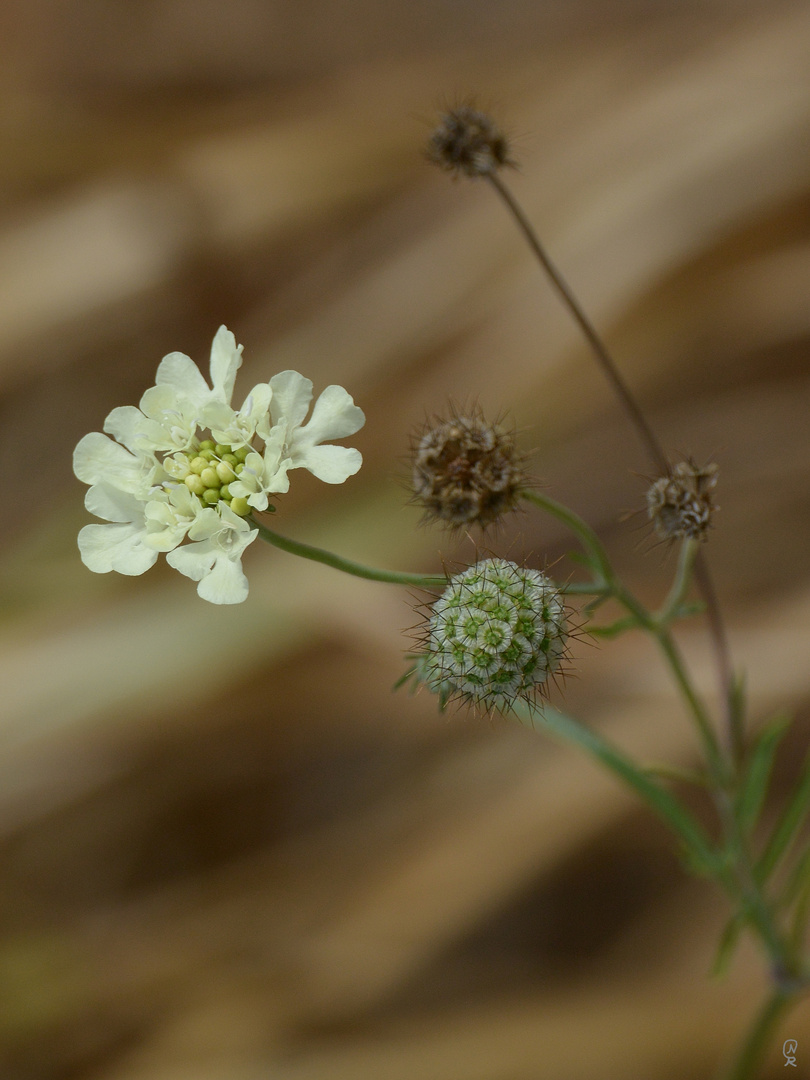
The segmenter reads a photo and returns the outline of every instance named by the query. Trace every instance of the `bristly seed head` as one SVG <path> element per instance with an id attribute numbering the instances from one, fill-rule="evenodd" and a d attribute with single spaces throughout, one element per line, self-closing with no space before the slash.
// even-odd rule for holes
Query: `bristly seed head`
<path id="1" fill-rule="evenodd" d="M 472 178 L 488 176 L 502 167 L 515 164 L 510 158 L 509 145 L 505 136 L 490 117 L 469 105 L 463 105 L 442 115 L 438 126 L 428 141 L 426 150 L 428 159 L 444 170 Z"/>
<path id="2" fill-rule="evenodd" d="M 711 525 L 713 513 L 717 508 L 714 499 L 718 468 L 714 462 L 700 468 L 690 459 L 676 464 L 667 476 L 659 478 L 652 484 L 647 493 L 648 514 L 659 536 L 667 540 L 685 538 L 705 540 L 707 531 Z"/>
<path id="3" fill-rule="evenodd" d="M 516 451 L 513 434 L 498 423 L 488 423 L 479 409 L 473 409 L 461 414 L 453 409 L 449 419 L 434 418 L 413 441 L 413 483 L 414 501 L 424 506 L 424 521 L 437 521 L 453 529 L 475 524 L 485 529 L 516 508 L 521 490 L 527 482 L 522 457 Z"/>
<path id="4" fill-rule="evenodd" d="M 411 659 L 416 660 L 408 675 L 437 694 L 442 710 L 452 698 L 491 710 L 508 711 L 520 700 L 531 701 L 558 672 L 565 655 L 569 631 L 563 597 L 554 583 L 540 572 L 497 557 L 480 562 L 452 578 L 431 609 L 424 638 L 424 650 Z"/>

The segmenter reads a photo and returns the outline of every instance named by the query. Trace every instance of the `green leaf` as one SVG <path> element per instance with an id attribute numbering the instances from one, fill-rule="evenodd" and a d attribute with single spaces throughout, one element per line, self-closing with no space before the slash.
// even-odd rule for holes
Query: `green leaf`
<path id="1" fill-rule="evenodd" d="M 678 605 L 672 613 L 672 618 L 677 619 L 695 616 L 705 613 L 706 607 L 705 603 L 697 601 L 690 601 Z"/>
<path id="2" fill-rule="evenodd" d="M 724 871 L 723 863 L 702 826 L 687 808 L 665 788 L 660 785 L 639 766 L 616 747 L 577 720 L 548 705 L 541 706 L 518 703 L 515 707 L 516 714 L 527 718 L 538 728 L 565 742 L 576 746 L 634 790 L 682 842 L 683 854 L 694 875 L 718 878 Z"/>
<path id="3" fill-rule="evenodd" d="M 645 768 L 645 772 L 650 776 L 681 783 L 686 783 L 703 788 L 707 788 L 711 785 L 711 781 L 707 774 L 699 771 L 665 763 L 649 763 Z"/>
<path id="4" fill-rule="evenodd" d="M 711 969 L 711 975 L 716 978 L 722 978 L 727 974 L 733 955 L 741 936 L 742 932 L 749 920 L 745 912 L 740 911 L 731 916 L 725 925 Z"/>
<path id="5" fill-rule="evenodd" d="M 639 620 L 633 615 L 629 615 L 621 618 L 610 624 L 600 626 L 586 627 L 586 632 L 596 637 L 607 638 L 613 638 L 618 636 L 622 633 L 639 626 Z"/>
<path id="6" fill-rule="evenodd" d="M 566 553 L 568 559 L 576 564 L 590 568 L 594 567 L 593 559 L 586 553 L 578 550 L 574 550 Z"/>
<path id="7" fill-rule="evenodd" d="M 796 902 L 795 908 L 791 925 L 791 944 L 796 952 L 800 952 L 803 948 L 810 905 L 810 851 L 806 851 L 795 869 L 786 891 L 789 902 Z"/>
<path id="8" fill-rule="evenodd" d="M 586 618 L 591 618 L 594 612 L 601 606 L 611 598 L 609 595 L 604 594 L 594 597 L 583 609 L 583 613 Z"/>
<path id="9" fill-rule="evenodd" d="M 763 853 L 755 866 L 755 877 L 761 882 L 768 880 L 778 864 L 790 847 L 810 808 L 810 754 L 808 754 L 803 765 L 796 788 L 784 807 L 772 831 Z"/>
<path id="10" fill-rule="evenodd" d="M 753 746 L 736 801 L 736 811 L 741 830 L 748 836 L 758 820 L 765 797 L 778 745 L 788 729 L 791 719 L 788 715 L 780 714 L 767 723 L 759 734 Z"/>

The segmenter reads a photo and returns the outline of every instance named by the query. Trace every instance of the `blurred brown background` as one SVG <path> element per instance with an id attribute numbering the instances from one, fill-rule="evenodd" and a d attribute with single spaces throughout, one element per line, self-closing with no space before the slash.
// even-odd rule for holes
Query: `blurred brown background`
<path id="1" fill-rule="evenodd" d="M 299 471 L 276 516 L 278 530 L 375 565 L 430 570 L 475 551 L 422 528 L 400 485 L 410 429 L 451 397 L 511 411 L 546 489 L 595 524 L 625 576 L 650 603 L 663 595 L 674 565 L 622 511 L 640 506 L 647 463 L 601 376 L 490 190 L 433 172 L 420 155 L 437 107 L 473 94 L 508 126 L 521 167 L 511 184 L 610 344 L 668 448 L 721 463 L 720 512 L 709 550 L 739 665 L 746 665 L 754 717 L 787 707 L 799 718 L 778 765 L 773 808 L 794 777 L 810 733 L 809 409 L 810 401 L 810 10 L 805 2 L 554 0 L 342 2 L 338 0 L 135 0 L 130 3 L 7 2 L 0 15 L 0 449 L 6 493 L 0 576 L 0 1075 L 5 1080 L 604 1080 L 708 1077 L 744 1027 L 767 982 L 757 950 L 744 945 L 726 982 L 707 978 L 726 906 L 709 886 L 684 876 L 668 836 L 632 798 L 570 751 L 512 722 L 437 713 L 434 699 L 393 692 L 413 615 L 407 590 L 356 581 L 255 544 L 245 559 L 251 598 L 239 608 L 211 608 L 163 561 L 142 579 L 92 575 L 79 562 L 75 534 L 89 519 L 70 465 L 73 445 L 116 405 L 137 402 L 165 352 L 184 350 L 205 366 L 212 335 L 224 321 L 246 348 L 236 396 L 285 367 L 347 387 L 366 412 L 361 473 L 334 489 Z M 649 642 L 632 635 L 597 649 L 578 643 L 562 704 L 645 760 L 694 761 L 695 740 Z M 573 546 L 554 522 L 526 513 L 491 545 L 545 565 Z M 703 625 L 695 619 L 679 635 L 707 692 L 713 685 Z M 783 1026 L 810 1076 L 810 1007 Z"/>

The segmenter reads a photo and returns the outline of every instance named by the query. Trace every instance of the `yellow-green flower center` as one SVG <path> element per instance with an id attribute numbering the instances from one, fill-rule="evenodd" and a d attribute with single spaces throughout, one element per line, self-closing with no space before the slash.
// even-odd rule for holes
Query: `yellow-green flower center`
<path id="1" fill-rule="evenodd" d="M 240 447 L 235 450 L 230 445 L 215 443 L 212 439 L 201 440 L 198 447 L 183 453 L 177 453 L 164 460 L 164 466 L 174 480 L 184 483 L 188 489 L 206 507 L 216 507 L 221 501 L 229 506 L 234 513 L 242 517 L 248 516 L 251 509 L 246 498 L 231 496 L 230 485 L 243 472 L 245 459 L 251 451 L 250 447 Z"/>

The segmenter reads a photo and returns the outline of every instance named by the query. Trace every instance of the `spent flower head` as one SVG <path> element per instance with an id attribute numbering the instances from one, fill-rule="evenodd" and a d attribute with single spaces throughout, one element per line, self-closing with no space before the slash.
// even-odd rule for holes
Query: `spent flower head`
<path id="1" fill-rule="evenodd" d="M 138 405 L 115 408 L 105 420 L 104 431 L 87 434 L 74 449 L 74 473 L 90 487 L 85 500 L 88 510 L 109 524 L 85 526 L 78 535 L 82 560 L 92 571 L 140 575 L 153 565 L 159 552 L 167 552 L 167 563 L 198 583 L 198 595 L 216 604 L 240 603 L 249 590 L 241 566 L 241 555 L 257 534 L 246 519 L 254 512 L 273 510 L 268 496 L 289 490 L 288 470 L 303 467 L 327 483 L 341 483 L 359 470 L 363 460 L 357 449 L 323 444 L 328 440 L 353 434 L 364 424 L 365 416 L 342 387 L 330 386 L 320 395 L 308 424 L 304 423 L 312 397 L 312 383 L 296 372 L 287 370 L 254 387 L 241 407 L 234 410 L 231 400 L 243 349 L 223 325 L 214 338 L 209 365 L 211 386 L 191 359 L 180 352 L 166 355 L 158 369 L 155 386 L 146 391 Z"/>
<path id="2" fill-rule="evenodd" d="M 446 171 L 472 178 L 485 177 L 505 166 L 513 165 L 506 137 L 489 115 L 466 103 L 441 115 L 440 122 L 427 143 L 426 154 L 430 161 Z"/>
<path id="3" fill-rule="evenodd" d="M 461 411 L 451 407 L 449 418 L 435 417 L 412 440 L 412 477 L 413 501 L 423 506 L 425 522 L 435 521 L 454 529 L 476 524 L 485 529 L 517 507 L 521 490 L 527 483 L 523 457 L 517 452 L 513 433 L 498 422 L 488 422 L 479 408 Z"/>
<path id="4" fill-rule="evenodd" d="M 558 671 L 565 656 L 569 630 L 563 598 L 556 585 L 542 573 L 500 558 L 485 559 L 452 578 L 444 593 L 432 605 L 424 635 L 424 644 L 409 674 L 438 695 L 441 709 L 454 698 L 494 711 L 508 711 L 520 699 L 531 701 Z"/>
<path id="5" fill-rule="evenodd" d="M 715 511 L 714 492 L 717 482 L 718 467 L 714 462 L 700 468 L 691 460 L 685 460 L 672 467 L 669 474 L 654 481 L 648 490 L 646 496 L 648 515 L 660 537 L 669 540 L 684 538 L 705 540 Z"/>

